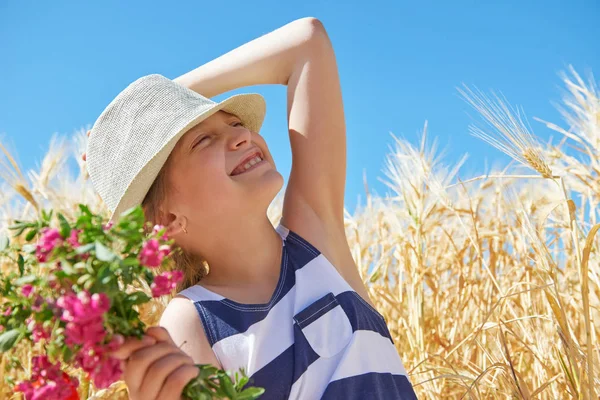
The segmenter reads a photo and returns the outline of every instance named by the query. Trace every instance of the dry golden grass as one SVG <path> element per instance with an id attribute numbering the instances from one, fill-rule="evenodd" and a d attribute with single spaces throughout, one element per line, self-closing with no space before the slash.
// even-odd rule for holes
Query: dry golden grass
<path id="1" fill-rule="evenodd" d="M 367 194 L 366 204 L 352 215 L 346 212 L 346 232 L 351 251 L 375 304 L 385 317 L 399 351 L 420 399 L 503 399 L 510 398 L 529 399 L 598 398 L 600 383 L 600 260 L 597 219 L 600 196 L 600 99 L 594 82 L 584 82 L 573 70 L 565 80 L 567 90 L 562 107 L 568 129 L 544 122 L 563 137 L 559 144 L 540 145 L 523 122 L 522 114 L 506 106 L 498 96 L 490 101 L 481 92 L 462 91 L 497 133 L 473 127 L 473 132 L 533 169 L 540 175 L 507 175 L 505 171 L 462 181 L 456 177 L 459 165 L 447 169 L 441 164 L 434 146 L 426 146 L 426 131 L 418 148 L 398 138 L 386 162 L 386 182 L 395 195 L 387 199 Z M 0 233 L 13 218 L 35 217 L 36 207 L 52 207 L 69 214 L 77 202 L 86 202 L 94 211 L 103 212 L 101 200 L 94 194 L 81 163 L 81 174 L 74 178 L 64 172 L 63 155 L 69 145 L 55 139 L 39 173 L 30 172 L 28 183 L 14 163 L 5 163 L 2 171 L 14 193 L 0 192 Z M 22 345 L 15 358 L 1 357 L 0 362 L 17 379 L 24 378 L 33 349 Z M 99 393 L 84 382 L 81 396 L 100 399 L 127 398 L 124 386 L 120 383 Z M 167 301 L 163 298 L 142 310 L 146 322 L 155 325 Z M 72 153 L 78 161 L 83 148 L 84 133 L 78 133 Z M 281 202 L 279 197 L 268 212 L 274 224 L 280 218 Z M 0 382 L 0 398 L 14 398 L 7 385 Z M 15 203 L 15 189 L 24 201 Z"/>

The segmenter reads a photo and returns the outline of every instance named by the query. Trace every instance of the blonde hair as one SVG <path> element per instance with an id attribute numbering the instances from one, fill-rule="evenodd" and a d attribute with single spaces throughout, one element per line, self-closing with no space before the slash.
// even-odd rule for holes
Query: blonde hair
<path id="1" fill-rule="evenodd" d="M 178 284 L 176 290 L 178 292 L 196 284 L 208 273 L 208 266 L 205 259 L 197 254 L 187 251 L 180 247 L 174 244 L 171 259 L 173 264 L 171 268 L 183 271 L 184 277 L 183 281 Z M 167 200 L 170 186 L 167 175 L 168 166 L 170 165 L 170 156 L 150 188 L 142 203 L 146 221 L 151 223 L 146 225 L 146 230 L 151 230 L 154 225 L 162 223 L 161 218 L 160 206 Z"/>

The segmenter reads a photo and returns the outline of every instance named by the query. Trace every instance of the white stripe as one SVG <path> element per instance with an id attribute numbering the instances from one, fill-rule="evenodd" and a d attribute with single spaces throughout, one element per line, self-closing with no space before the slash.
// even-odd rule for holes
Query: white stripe
<path id="1" fill-rule="evenodd" d="M 344 353 L 343 351 L 338 354 L 330 358 L 325 358 L 321 357 L 311 364 L 301 377 L 294 383 L 291 389 L 289 399 L 317 399 L 321 397 L 331 379 L 332 374 Z"/>
<path id="2" fill-rule="evenodd" d="M 303 310 L 314 302 L 330 292 L 335 296 L 351 289 L 347 282 L 343 279 L 333 265 L 329 262 L 325 256 L 321 254 L 309 262 L 302 268 L 296 271 L 296 286 L 302 288 L 296 295 L 296 301 L 294 307 L 294 315 Z"/>
<path id="3" fill-rule="evenodd" d="M 404 367 L 395 347 L 390 340 L 373 331 L 360 330 L 355 332 L 350 347 L 346 349 L 344 356 L 340 362 L 340 366 L 335 372 L 331 380 L 333 381 L 372 372 L 379 373 L 390 373 L 396 375 L 408 375 Z M 365 358 L 365 350 L 370 354 Z"/>
<path id="4" fill-rule="evenodd" d="M 294 343 L 293 330 L 293 319 L 291 318 L 296 287 L 294 286 L 269 312 L 266 318 L 254 324 L 245 332 L 230 336 L 219 341 L 213 345 L 213 349 L 225 362 L 230 361 L 236 365 L 223 365 L 225 369 L 237 370 L 243 366 L 249 376 L 259 370 L 273 360 Z"/>
<path id="5" fill-rule="evenodd" d="M 394 375 L 407 375 L 406 371 L 394 346 L 389 339 L 383 337 L 377 332 L 360 330 L 355 332 L 347 348 L 334 357 L 328 358 L 320 358 L 308 367 L 304 374 L 293 384 L 289 399 L 312 399 L 321 397 L 329 382 L 372 372 L 379 373 L 390 373 Z M 365 351 L 369 352 L 368 356 L 365 356 Z"/>
<path id="6" fill-rule="evenodd" d="M 280 223 L 275 229 L 280 235 L 284 241 L 287 237 L 289 233 L 289 229 L 282 224 Z"/>
<path id="7" fill-rule="evenodd" d="M 195 302 L 200 301 L 220 301 L 224 299 L 224 297 L 213 292 L 197 284 L 197 285 L 192 286 L 181 291 L 177 294 L 182 295 Z"/>

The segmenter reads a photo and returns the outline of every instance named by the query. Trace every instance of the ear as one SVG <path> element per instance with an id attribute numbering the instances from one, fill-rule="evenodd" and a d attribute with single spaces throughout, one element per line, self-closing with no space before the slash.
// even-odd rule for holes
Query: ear
<path id="1" fill-rule="evenodd" d="M 166 234 L 169 238 L 173 237 L 181 233 L 185 233 L 183 228 L 186 228 L 187 222 L 187 218 L 181 215 L 169 214 L 169 223 L 165 226 L 167 227 Z"/>

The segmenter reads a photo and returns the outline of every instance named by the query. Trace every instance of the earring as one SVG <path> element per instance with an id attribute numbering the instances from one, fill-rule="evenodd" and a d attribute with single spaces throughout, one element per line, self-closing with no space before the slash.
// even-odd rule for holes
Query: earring
<path id="1" fill-rule="evenodd" d="M 188 232 L 185 228 L 185 227 L 182 226 L 184 225 L 181 225 L 182 229 L 186 235 Z"/>

